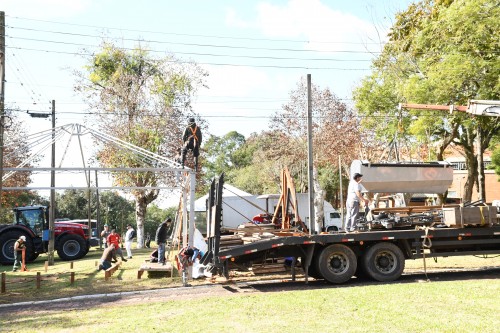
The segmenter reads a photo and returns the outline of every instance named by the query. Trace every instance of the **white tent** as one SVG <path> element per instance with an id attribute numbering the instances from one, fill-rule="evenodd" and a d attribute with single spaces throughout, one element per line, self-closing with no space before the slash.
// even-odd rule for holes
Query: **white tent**
<path id="1" fill-rule="evenodd" d="M 222 195 L 224 200 L 224 198 L 239 197 L 247 197 L 251 198 L 254 197 L 252 194 L 248 193 L 228 184 L 224 184 L 223 193 Z M 195 201 L 195 212 L 206 211 L 206 201 L 208 198 L 208 194 L 206 194 Z"/>

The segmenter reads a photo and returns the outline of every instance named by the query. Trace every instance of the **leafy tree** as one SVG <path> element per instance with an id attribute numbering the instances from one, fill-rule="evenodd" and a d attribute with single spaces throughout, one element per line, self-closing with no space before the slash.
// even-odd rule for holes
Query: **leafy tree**
<path id="1" fill-rule="evenodd" d="M 29 146 L 26 140 L 26 128 L 16 115 L 16 110 L 7 109 L 4 118 L 5 124 L 3 154 L 3 167 L 17 167 L 21 165 L 24 167 L 30 167 L 35 160 L 29 160 Z M 2 188 L 1 199 L 2 212 L 1 219 L 3 223 L 12 223 L 10 209 L 15 206 L 28 204 L 32 201 L 37 199 L 36 194 L 26 191 L 17 191 L 19 190 L 7 191 Z M 2 172 L 2 184 L 3 188 L 8 187 L 25 187 L 31 182 L 31 172 L 24 172 Z"/>
<path id="2" fill-rule="evenodd" d="M 467 115 L 455 113 L 397 110 L 396 105 L 401 102 L 466 105 L 469 99 L 499 99 L 500 85 L 500 60 L 497 55 L 499 29 L 495 18 L 499 15 L 500 7 L 489 0 L 456 0 L 438 1 L 424 0 L 409 6 L 406 11 L 399 13 L 389 35 L 389 40 L 380 56 L 374 61 L 372 74 L 364 79 L 354 93 L 357 108 L 363 114 L 379 120 L 365 120 L 362 124 L 388 139 L 399 137 L 407 144 L 405 156 L 409 156 L 416 151 L 420 157 L 443 159 L 445 150 L 451 143 L 462 147 L 468 167 L 468 178 L 465 185 L 464 200 L 470 200 L 474 184 L 478 185 L 480 196 L 484 198 L 484 171 L 482 167 L 482 156 L 491 139 L 500 128 L 500 119 L 481 117 L 474 118 Z"/>
<path id="3" fill-rule="evenodd" d="M 75 89 L 82 94 L 91 108 L 100 116 L 97 125 L 103 132 L 162 156 L 169 157 L 173 160 L 177 149 L 182 144 L 181 137 L 188 115 L 193 116 L 190 106 L 191 97 L 202 84 L 206 74 L 196 64 L 183 64 L 172 56 L 159 59 L 153 57 L 143 48 L 139 46 L 132 50 L 119 49 L 111 43 L 103 43 L 101 50 L 91 57 L 84 71 L 75 73 L 78 79 Z M 147 206 L 158 197 L 159 190 L 155 189 L 148 190 L 140 188 L 162 184 L 172 184 L 174 177 L 167 178 L 160 173 L 146 172 L 118 172 L 113 174 L 114 184 L 122 186 L 131 186 L 139 188 L 131 191 L 135 198 L 135 206 L 138 246 L 142 247 L 144 240 L 144 224 Z M 98 153 L 97 160 L 106 167 L 141 167 L 150 166 L 147 161 L 141 160 L 135 152 L 119 150 L 115 145 L 105 145 Z"/>
<path id="4" fill-rule="evenodd" d="M 211 179 L 219 175 L 223 172 L 225 172 L 229 174 L 231 169 L 241 167 L 241 162 L 238 158 L 239 155 L 234 155 L 245 142 L 245 137 L 241 134 L 235 131 L 232 131 L 221 137 L 211 135 L 205 143 L 203 150 L 206 151 L 206 155 L 204 163 L 206 178 Z M 229 177 L 226 182 L 232 182 Z"/>

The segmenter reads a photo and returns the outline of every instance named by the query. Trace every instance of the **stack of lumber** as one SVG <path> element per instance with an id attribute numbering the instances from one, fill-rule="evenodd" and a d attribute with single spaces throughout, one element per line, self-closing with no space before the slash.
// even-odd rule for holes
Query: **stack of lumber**
<path id="1" fill-rule="evenodd" d="M 220 249 L 230 248 L 229 247 L 245 244 L 243 242 L 243 241 L 240 236 L 236 235 L 222 235 L 220 239 Z"/>

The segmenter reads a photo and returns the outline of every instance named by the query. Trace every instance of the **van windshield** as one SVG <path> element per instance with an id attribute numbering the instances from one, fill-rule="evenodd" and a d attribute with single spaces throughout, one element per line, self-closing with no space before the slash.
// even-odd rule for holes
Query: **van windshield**
<path id="1" fill-rule="evenodd" d="M 340 214 L 337 212 L 331 212 L 330 214 L 330 218 L 340 218 Z"/>

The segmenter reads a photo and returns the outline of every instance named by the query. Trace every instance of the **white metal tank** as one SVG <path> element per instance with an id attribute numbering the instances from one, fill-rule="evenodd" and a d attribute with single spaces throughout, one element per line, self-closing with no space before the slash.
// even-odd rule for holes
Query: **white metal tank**
<path id="1" fill-rule="evenodd" d="M 358 160 L 354 160 L 351 165 L 350 171 L 351 179 L 355 173 L 359 173 L 363 175 L 362 184 L 368 192 L 395 193 L 443 193 L 451 186 L 453 179 L 453 169 L 450 163 L 444 162 L 435 162 L 423 163 L 413 162 L 391 163 L 371 163 L 367 161 Z"/>

